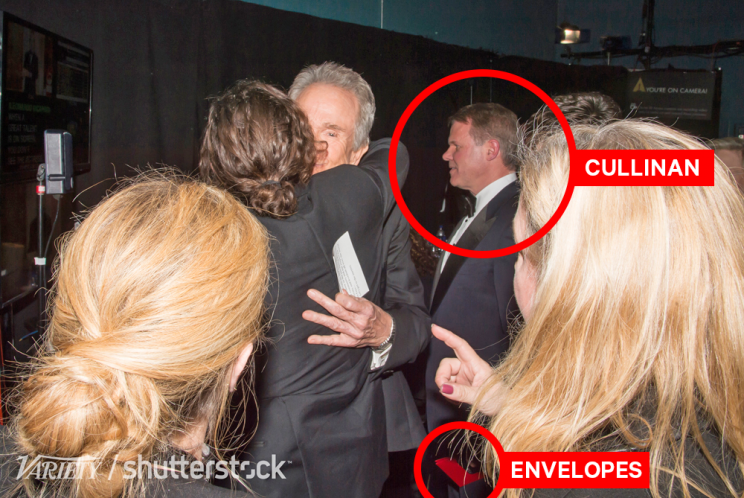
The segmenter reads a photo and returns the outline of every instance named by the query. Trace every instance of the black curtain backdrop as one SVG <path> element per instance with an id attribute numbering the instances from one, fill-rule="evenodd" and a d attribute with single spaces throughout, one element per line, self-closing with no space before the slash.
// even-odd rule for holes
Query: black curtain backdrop
<path id="1" fill-rule="evenodd" d="M 574 91 L 600 90 L 623 102 L 625 69 L 618 67 L 574 66 L 498 54 L 440 43 L 422 37 L 398 33 L 264 7 L 235 0 L 136 0 L 124 2 L 92 0 L 0 0 L 0 8 L 95 50 L 91 172 L 77 178 L 78 199 L 73 207 L 77 211 L 98 203 L 115 176 L 133 175 L 133 168 L 164 163 L 191 173 L 197 165 L 199 140 L 208 106 L 207 99 L 241 78 L 258 79 L 287 88 L 298 71 L 309 64 L 333 60 L 358 70 L 372 86 L 377 102 L 377 112 L 372 139 L 391 135 L 402 112 L 415 96 L 432 83 L 452 73 L 469 69 L 488 68 L 511 72 L 532 81 L 550 95 Z M 413 115 L 402 137 L 412 155 L 412 171 L 403 192 L 410 209 L 431 232 L 440 224 L 451 225 L 459 216 L 452 210 L 438 213 L 449 175 L 441 156 L 447 146 L 447 117 L 471 100 L 499 102 L 515 111 L 523 121 L 542 104 L 536 97 L 510 83 L 480 78 L 455 83 L 433 94 Z"/>

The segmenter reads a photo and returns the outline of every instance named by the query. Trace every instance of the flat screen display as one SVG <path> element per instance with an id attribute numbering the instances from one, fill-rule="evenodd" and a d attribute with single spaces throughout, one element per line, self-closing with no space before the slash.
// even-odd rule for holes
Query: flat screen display
<path id="1" fill-rule="evenodd" d="M 93 54 L 91 50 L 7 13 L 2 12 L 2 90 L 0 101 L 0 181 L 22 181 L 34 178 L 39 164 L 44 162 L 43 134 L 46 129 L 66 129 L 73 136 L 73 157 L 76 173 L 90 170 L 91 116 L 91 101 Z"/>

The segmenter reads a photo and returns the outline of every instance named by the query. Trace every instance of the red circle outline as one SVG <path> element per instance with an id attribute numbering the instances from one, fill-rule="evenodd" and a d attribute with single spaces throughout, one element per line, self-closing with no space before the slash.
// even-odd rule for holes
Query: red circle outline
<path id="1" fill-rule="evenodd" d="M 417 486 L 419 490 L 425 498 L 434 498 L 432 494 L 426 489 L 422 473 L 422 462 L 425 451 L 437 436 L 449 431 L 461 429 L 474 431 L 486 438 L 492 444 L 496 451 L 499 458 L 500 466 L 503 468 L 508 460 L 507 454 L 496 437 L 488 430 L 474 423 L 460 421 L 458 422 L 451 422 L 438 427 L 428 434 L 419 446 L 414 461 L 414 475 Z M 504 488 L 497 481 L 497 484 L 493 492 L 487 498 L 496 498 Z"/>
<path id="2" fill-rule="evenodd" d="M 576 149 L 574 137 L 565 117 L 554 101 L 538 87 L 525 79 L 510 73 L 502 71 L 483 69 L 477 69 L 455 73 L 439 80 L 422 91 L 408 106 L 403 113 L 395 128 L 389 153 L 389 170 L 390 180 L 394 196 L 401 211 L 413 228 L 427 240 L 437 247 L 454 254 L 466 257 L 481 258 L 492 258 L 504 256 L 523 250 L 536 242 L 550 231 L 566 210 L 574 189 L 573 174 L 569 173 L 569 179 L 565 193 L 556 211 L 544 226 L 534 234 L 521 242 L 505 248 L 483 251 L 460 248 L 452 245 L 441 240 L 430 233 L 419 223 L 409 210 L 401 194 L 396 171 L 396 158 L 398 146 L 402 132 L 408 120 L 416 108 L 429 96 L 437 90 L 451 83 L 464 79 L 478 77 L 488 77 L 506 80 L 517 84 L 529 90 L 543 101 L 553 112 L 557 118 L 566 136 L 569 150 L 569 158 L 573 156 Z"/>

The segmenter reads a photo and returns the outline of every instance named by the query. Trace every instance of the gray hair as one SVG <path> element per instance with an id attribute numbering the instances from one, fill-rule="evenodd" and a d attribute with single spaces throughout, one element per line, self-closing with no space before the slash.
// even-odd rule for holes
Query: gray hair
<path id="1" fill-rule="evenodd" d="M 359 104 L 359 109 L 355 125 L 353 150 L 358 150 L 369 143 L 369 134 L 373 125 L 375 110 L 375 100 L 370 86 L 356 71 L 334 62 L 326 62 L 320 65 L 311 65 L 302 70 L 295 78 L 288 92 L 290 98 L 296 100 L 304 90 L 313 84 L 329 84 L 347 90 L 354 94 Z"/>

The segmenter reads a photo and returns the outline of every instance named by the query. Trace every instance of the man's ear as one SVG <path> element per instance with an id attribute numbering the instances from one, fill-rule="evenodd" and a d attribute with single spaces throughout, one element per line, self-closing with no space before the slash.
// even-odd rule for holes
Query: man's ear
<path id="1" fill-rule="evenodd" d="M 237 383 L 242 373 L 246 366 L 253 351 L 253 344 L 251 343 L 244 347 L 234 364 L 233 367 L 230 378 L 229 390 L 232 392 L 236 389 Z"/>
<path id="2" fill-rule="evenodd" d="M 352 152 L 350 159 L 350 164 L 354 165 L 358 165 L 361 159 L 367 151 L 369 148 L 369 144 L 366 144 L 358 149 L 358 150 Z"/>
<path id="3" fill-rule="evenodd" d="M 498 157 L 500 150 L 500 145 L 497 139 L 492 139 L 485 142 L 486 150 L 486 158 L 490 161 L 495 159 Z"/>

